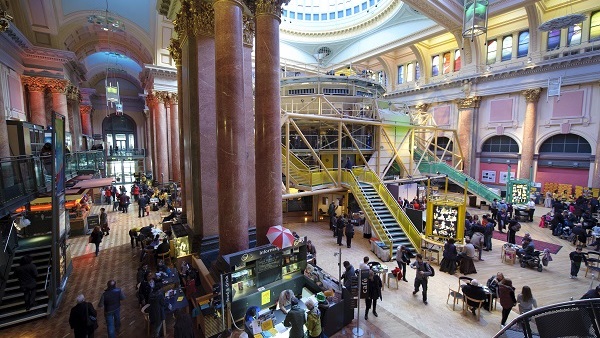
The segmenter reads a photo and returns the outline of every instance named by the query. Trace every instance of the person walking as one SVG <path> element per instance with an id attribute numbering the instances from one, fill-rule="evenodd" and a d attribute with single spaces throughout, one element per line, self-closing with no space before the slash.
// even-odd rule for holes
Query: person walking
<path id="1" fill-rule="evenodd" d="M 427 293 L 428 277 L 432 275 L 433 273 L 432 267 L 427 263 L 423 261 L 421 254 L 416 254 L 416 261 L 411 264 L 411 267 L 416 269 L 416 274 L 414 284 L 414 290 L 412 294 L 414 296 L 419 292 L 419 288 L 422 286 L 423 303 L 427 305 L 428 304 L 427 299 Z"/>
<path id="2" fill-rule="evenodd" d="M 308 310 L 306 324 L 307 330 L 307 334 L 308 338 L 318 338 L 322 337 L 322 333 L 321 314 L 313 299 L 311 297 L 305 304 Z"/>
<path id="3" fill-rule="evenodd" d="M 91 243 L 95 244 L 95 256 L 97 257 L 99 253 L 99 246 L 102 241 L 103 236 L 103 232 L 101 231 L 100 226 L 95 226 L 91 234 L 90 233 L 89 243 Z"/>
<path id="4" fill-rule="evenodd" d="M 69 323 L 72 330 L 73 328 L 75 338 L 94 338 L 94 331 L 98 328 L 97 319 L 97 312 L 91 303 L 85 301 L 84 294 L 79 294 L 76 299 L 77 304 L 70 310 Z"/>
<path id="5" fill-rule="evenodd" d="M 24 298 L 26 311 L 29 311 L 35 304 L 35 298 L 37 282 L 36 280 L 38 275 L 37 267 L 35 265 L 32 261 L 32 257 L 29 255 L 23 255 L 20 260 L 20 266 L 15 269 L 15 273 L 19 281 L 20 287 L 24 294 Z"/>
<path id="6" fill-rule="evenodd" d="M 512 285 L 512 280 L 508 279 L 509 278 L 504 278 L 502 282 L 498 286 L 498 294 L 500 302 L 502 308 L 502 312 L 501 327 L 504 327 L 510 313 L 512 309 L 516 304 L 517 302 L 515 297 L 514 288 Z"/>
<path id="7" fill-rule="evenodd" d="M 101 213 L 99 217 L 99 222 L 103 235 L 109 236 L 107 235 L 109 235 L 110 228 L 108 224 L 107 215 L 105 208 L 102 208 L 100 209 Z"/>
<path id="8" fill-rule="evenodd" d="M 143 194 L 139 196 L 138 203 L 138 217 L 144 217 L 146 213 L 145 209 L 148 204 L 148 198 L 146 194 Z"/>
<path id="9" fill-rule="evenodd" d="M 528 216 L 528 220 L 529 222 L 533 222 L 533 218 L 536 204 L 535 203 L 534 198 L 531 198 L 530 201 L 528 201 L 526 205 L 527 207 Z"/>
<path id="10" fill-rule="evenodd" d="M 366 301 L 365 320 L 368 320 L 368 314 L 372 303 L 373 309 L 373 316 L 378 317 L 376 310 L 377 301 L 378 297 L 382 301 L 382 295 L 381 291 L 383 287 L 383 282 L 382 284 L 381 278 L 372 271 L 369 271 L 369 275 L 367 281 L 367 291 L 365 301 Z"/>
<path id="11" fill-rule="evenodd" d="M 102 294 L 98 304 L 98 308 L 104 308 L 104 312 L 107 328 L 108 338 L 116 338 L 116 331 L 119 331 L 121 326 L 120 313 L 121 300 L 125 300 L 125 295 L 121 289 L 116 287 L 116 280 L 109 280 L 107 283 L 107 289 Z"/>
<path id="12" fill-rule="evenodd" d="M 408 250 L 402 245 L 399 245 L 397 248 L 396 257 L 396 261 L 398 265 L 398 266 L 402 271 L 402 280 L 406 282 L 408 282 L 406 278 L 406 266 L 411 263 L 410 258 L 414 257 L 413 256 L 412 253 Z"/>
<path id="13" fill-rule="evenodd" d="M 337 220 L 336 226 L 336 230 L 337 242 L 338 246 L 341 246 L 342 244 L 342 239 L 345 229 L 345 222 L 344 218 L 340 215 Z"/>
<path id="14" fill-rule="evenodd" d="M 283 322 L 285 327 L 291 327 L 289 331 L 289 338 L 304 338 L 304 332 L 303 328 L 306 320 L 303 310 L 301 310 L 298 304 L 299 302 L 297 298 L 293 297 L 291 300 L 291 310 L 287 314 Z"/>
<path id="15" fill-rule="evenodd" d="M 587 260 L 586 256 L 582 252 L 582 248 L 581 246 L 577 246 L 575 251 L 574 251 L 569 254 L 571 265 L 570 276 L 571 280 L 576 278 L 581 266 L 581 262 L 584 261 L 586 265 L 587 264 Z"/>
<path id="16" fill-rule="evenodd" d="M 351 248 L 351 242 L 354 235 L 354 228 L 351 222 L 347 221 L 345 224 L 345 232 L 347 248 Z M 343 215 L 345 216 L 343 217 L 347 219 L 347 215 Z"/>

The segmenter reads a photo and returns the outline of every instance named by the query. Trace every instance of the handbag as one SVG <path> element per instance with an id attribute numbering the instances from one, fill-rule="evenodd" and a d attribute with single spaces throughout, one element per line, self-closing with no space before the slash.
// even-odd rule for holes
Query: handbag
<path id="1" fill-rule="evenodd" d="M 96 317 L 89 315 L 89 303 L 86 303 L 86 323 L 87 327 L 93 327 L 94 329 L 98 328 L 97 319 Z"/>
<path id="2" fill-rule="evenodd" d="M 88 238 L 88 243 L 93 243 L 93 239 L 91 234 Z"/>

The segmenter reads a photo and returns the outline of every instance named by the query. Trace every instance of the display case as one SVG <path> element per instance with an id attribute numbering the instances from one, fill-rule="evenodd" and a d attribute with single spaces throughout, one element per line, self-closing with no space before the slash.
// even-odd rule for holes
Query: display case
<path id="1" fill-rule="evenodd" d="M 176 258 L 189 255 L 191 254 L 191 248 L 189 240 L 189 234 L 192 234 L 191 230 L 187 224 L 172 224 L 171 229 L 173 234 L 173 238 L 170 242 L 171 248 L 171 256 L 174 256 Z"/>
<path id="2" fill-rule="evenodd" d="M 516 180 L 511 180 L 507 182 L 507 202 L 514 204 L 526 204 L 530 200 L 531 196 L 531 181 L 527 179 L 520 179 Z"/>
<path id="3" fill-rule="evenodd" d="M 464 201 L 445 199 L 438 199 L 427 203 L 427 211 L 426 236 L 435 238 L 439 240 L 443 240 L 453 238 L 457 241 L 462 241 L 464 236 L 464 228 L 466 209 L 466 205 Z"/>

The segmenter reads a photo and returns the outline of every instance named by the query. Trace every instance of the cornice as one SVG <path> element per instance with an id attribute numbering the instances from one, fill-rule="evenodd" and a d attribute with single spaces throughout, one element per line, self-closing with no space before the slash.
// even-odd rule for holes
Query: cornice
<path id="1" fill-rule="evenodd" d="M 4 33 L 9 38 L 8 41 L 16 48 L 23 58 L 36 59 L 56 62 L 65 63 L 72 61 L 77 61 L 76 54 L 70 51 L 53 49 L 49 48 L 34 46 L 14 25 L 10 25 Z"/>
<path id="2" fill-rule="evenodd" d="M 481 96 L 473 96 L 475 97 L 471 97 L 462 99 L 458 99 L 457 98 L 456 103 L 459 109 L 472 109 L 479 108 L 481 100 Z"/>
<path id="3" fill-rule="evenodd" d="M 150 75 L 154 78 L 159 78 L 177 79 L 177 68 L 162 66 L 146 64 L 145 63 L 144 68 L 147 72 Z M 143 74 L 146 73 L 144 70 Z"/>

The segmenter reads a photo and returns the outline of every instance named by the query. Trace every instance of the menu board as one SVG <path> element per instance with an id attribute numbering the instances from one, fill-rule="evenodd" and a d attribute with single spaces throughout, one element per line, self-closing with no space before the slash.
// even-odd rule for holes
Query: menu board
<path id="1" fill-rule="evenodd" d="M 282 264 L 282 254 L 279 250 L 278 252 L 274 252 L 261 258 L 256 261 L 256 272 L 259 273 L 274 269 L 279 269 Z"/>
<path id="2" fill-rule="evenodd" d="M 434 205 L 433 214 L 433 218 L 434 222 L 433 224 L 432 235 L 447 238 L 455 238 L 457 230 L 458 208 L 446 205 Z"/>
<path id="3" fill-rule="evenodd" d="M 95 226 L 99 226 L 99 215 L 91 215 L 87 217 L 87 229 L 89 230 L 93 230 Z"/>

